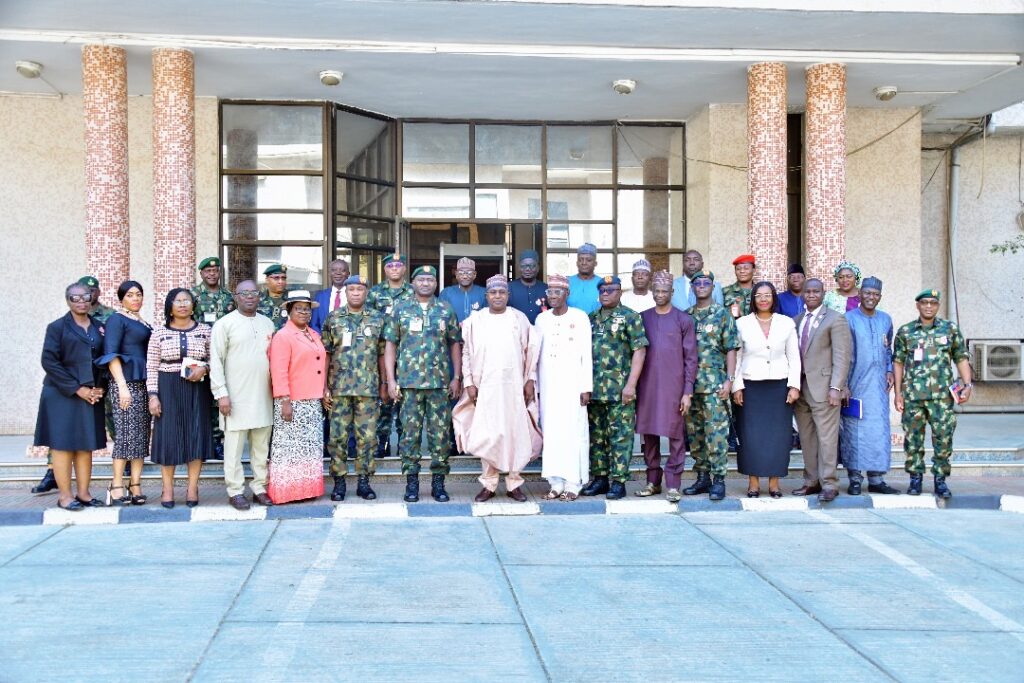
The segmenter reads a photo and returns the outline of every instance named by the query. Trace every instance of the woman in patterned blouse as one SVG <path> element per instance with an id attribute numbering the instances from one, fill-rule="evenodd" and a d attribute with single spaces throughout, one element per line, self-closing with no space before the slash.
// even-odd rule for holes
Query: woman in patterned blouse
<path id="1" fill-rule="evenodd" d="M 188 289 L 176 288 L 168 293 L 165 304 L 165 326 L 155 329 L 149 341 L 147 363 L 147 386 L 150 413 L 154 416 L 151 461 L 162 466 L 162 507 L 174 508 L 174 473 L 177 465 L 187 464 L 187 480 L 186 503 L 190 508 L 198 505 L 198 485 L 202 462 L 212 456 L 212 445 L 210 415 L 212 398 L 207 378 L 210 353 L 211 327 L 193 320 L 194 296 Z"/>

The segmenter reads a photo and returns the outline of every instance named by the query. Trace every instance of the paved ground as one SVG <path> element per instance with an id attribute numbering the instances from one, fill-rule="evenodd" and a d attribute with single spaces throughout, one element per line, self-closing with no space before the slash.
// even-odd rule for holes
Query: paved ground
<path id="1" fill-rule="evenodd" d="M 968 510 L 815 510 L 803 512 L 723 512 L 637 516 L 559 516 L 387 520 L 329 519 L 53 527 L 0 527 L 0 681 L 101 680 L 216 681 L 449 680 L 778 680 L 1021 681 L 1024 668 L 1024 515 Z"/>

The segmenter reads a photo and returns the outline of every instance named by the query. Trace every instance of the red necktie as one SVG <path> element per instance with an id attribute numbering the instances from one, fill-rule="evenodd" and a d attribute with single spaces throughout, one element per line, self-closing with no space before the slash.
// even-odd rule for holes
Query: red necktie
<path id="1" fill-rule="evenodd" d="M 336 290 L 334 298 L 332 307 L 332 311 L 340 307 L 340 290 Z"/>

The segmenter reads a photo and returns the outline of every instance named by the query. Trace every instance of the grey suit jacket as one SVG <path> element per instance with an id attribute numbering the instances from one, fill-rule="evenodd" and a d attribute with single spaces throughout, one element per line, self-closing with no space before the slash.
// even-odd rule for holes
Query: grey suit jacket
<path id="1" fill-rule="evenodd" d="M 802 366 L 811 400 L 819 403 L 827 401 L 830 386 L 845 389 L 851 360 L 852 340 L 848 324 L 844 316 L 831 309 L 825 308 L 809 333 L 809 343 L 802 360 Z M 797 337 L 799 342 L 806 311 L 795 318 Z"/>

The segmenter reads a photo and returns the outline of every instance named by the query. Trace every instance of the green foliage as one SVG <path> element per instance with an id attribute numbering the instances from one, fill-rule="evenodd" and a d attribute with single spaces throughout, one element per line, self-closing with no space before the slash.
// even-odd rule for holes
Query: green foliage
<path id="1" fill-rule="evenodd" d="M 997 244 L 991 245 L 990 250 L 991 253 L 998 253 L 1005 254 L 1008 252 L 1015 255 L 1019 251 L 1024 251 L 1024 235 L 1018 235 L 1013 239 Z"/>

